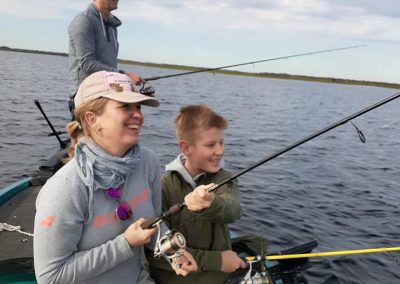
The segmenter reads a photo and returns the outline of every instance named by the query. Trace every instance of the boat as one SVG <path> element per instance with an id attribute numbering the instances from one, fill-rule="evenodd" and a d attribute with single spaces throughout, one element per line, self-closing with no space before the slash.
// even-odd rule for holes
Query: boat
<path id="1" fill-rule="evenodd" d="M 67 156 L 67 149 L 60 149 L 38 168 L 37 172 L 30 177 L 22 179 L 0 190 L 0 283 L 37 283 L 34 272 L 33 253 L 33 233 L 36 197 L 43 185 L 63 164 L 62 160 Z M 263 260 L 252 266 L 250 273 L 252 277 L 264 276 L 269 282 L 259 282 L 264 283 L 284 284 L 295 283 L 308 283 L 301 273 L 310 266 L 308 259 L 292 260 L 273 261 Z M 242 236 L 231 239 L 233 248 L 241 257 L 259 255 L 266 255 L 266 239 L 259 236 Z M 301 253 L 311 252 L 317 245 L 316 240 L 308 243 L 279 252 L 278 254 Z M 250 270 L 246 268 L 231 274 L 226 283 L 241 283 Z"/>
<path id="2" fill-rule="evenodd" d="M 35 102 L 60 143 L 60 148 L 55 153 L 39 166 L 37 171 L 29 177 L 11 184 L 0 190 L 0 283 L 37 283 L 34 271 L 33 246 L 33 235 L 36 197 L 42 187 L 50 177 L 56 173 L 63 165 L 63 161 L 67 156 L 67 147 L 68 141 L 62 141 L 37 101 Z M 300 273 L 310 267 L 308 259 L 270 261 L 260 258 L 247 268 L 231 273 L 226 283 L 230 284 L 243 283 L 299 284 L 308 283 L 305 277 Z M 258 236 L 243 236 L 232 238 L 232 247 L 241 257 L 266 255 L 267 249 L 267 242 L 265 238 Z M 318 244 L 315 240 L 274 254 L 310 253 Z M 264 282 L 253 282 L 259 280 Z"/>
<path id="3" fill-rule="evenodd" d="M 0 190 L 0 274 L 0 283 L 36 283 L 34 274 L 33 255 L 33 233 L 35 210 L 35 203 L 36 197 L 44 183 L 62 166 L 62 159 L 67 153 L 66 149 L 60 149 L 44 163 L 40 165 L 38 171 L 29 178 L 24 178 Z"/>

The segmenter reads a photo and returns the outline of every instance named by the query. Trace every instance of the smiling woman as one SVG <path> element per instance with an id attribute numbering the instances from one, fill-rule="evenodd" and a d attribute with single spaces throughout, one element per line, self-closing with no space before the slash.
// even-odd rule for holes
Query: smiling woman
<path id="1" fill-rule="evenodd" d="M 97 72 L 90 76 L 90 80 L 85 80 L 79 88 L 75 98 L 75 111 L 76 123 L 72 123 L 67 126 L 71 139 L 70 158 L 73 153 L 81 127 L 85 136 L 91 136 L 94 141 L 102 148 L 111 154 L 120 157 L 124 155 L 129 148 L 139 142 L 139 131 L 144 119 L 140 109 L 141 104 L 154 107 L 158 107 L 159 103 L 156 99 L 136 93 L 136 89 L 127 76 L 117 73 L 101 71 L 103 72 Z"/>
<path id="2" fill-rule="evenodd" d="M 144 120 L 143 116 L 140 110 L 140 105 L 123 103 L 111 100 L 106 106 L 102 115 L 98 116 L 91 113 L 87 113 L 87 121 L 91 124 L 90 127 L 97 130 L 93 133 L 93 138 L 101 148 L 116 156 L 122 157 L 131 146 L 137 144 L 139 140 L 139 132 Z"/>
<path id="3" fill-rule="evenodd" d="M 36 203 L 37 210 L 35 218 L 34 239 L 34 258 L 36 277 L 39 283 L 108 283 L 115 281 L 122 283 L 153 283 L 146 270 L 142 268 L 140 260 L 141 245 L 145 245 L 153 250 L 155 239 L 151 237 L 157 229 L 142 229 L 140 225 L 148 218 L 161 212 L 161 182 L 159 161 L 153 152 L 139 144 L 139 132 L 144 120 L 140 108 L 141 104 L 155 107 L 160 104 L 156 99 L 137 93 L 131 80 L 126 75 L 113 72 L 100 71 L 91 75 L 82 82 L 75 98 L 75 113 L 76 121 L 70 122 L 67 127 L 71 140 L 69 155 L 71 160 L 46 182 L 39 194 Z M 197 269 L 196 265 L 190 254 L 185 254 L 188 261 L 177 273 L 184 275 Z"/>

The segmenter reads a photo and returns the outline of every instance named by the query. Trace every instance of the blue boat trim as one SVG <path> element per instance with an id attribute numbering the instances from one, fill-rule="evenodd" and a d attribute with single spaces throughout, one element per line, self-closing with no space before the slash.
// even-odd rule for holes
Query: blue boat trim
<path id="1" fill-rule="evenodd" d="M 19 274 L 1 275 L 0 276 L 0 283 L 9 283 L 28 284 L 36 284 L 37 282 L 34 273 L 23 273 Z"/>
<path id="2" fill-rule="evenodd" d="M 20 180 L 14 183 L 13 183 L 2 189 L 0 189 L 0 205 L 4 204 L 5 202 L 17 194 L 30 186 L 31 186 L 31 178 L 29 177 Z"/>

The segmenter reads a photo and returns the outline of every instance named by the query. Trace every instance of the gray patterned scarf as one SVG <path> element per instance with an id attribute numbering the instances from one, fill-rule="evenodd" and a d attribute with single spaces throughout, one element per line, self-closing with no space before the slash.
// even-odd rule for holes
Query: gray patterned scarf
<path id="1" fill-rule="evenodd" d="M 116 188 L 122 185 L 130 172 L 132 172 L 140 160 L 140 148 L 138 145 L 134 145 L 123 157 L 112 156 L 104 151 L 89 138 L 81 137 L 76 146 L 74 160 L 77 166 L 79 176 L 88 189 L 89 199 L 89 220 L 91 219 L 93 207 L 93 195 L 96 190 L 101 189 L 106 189 L 112 187 Z"/>

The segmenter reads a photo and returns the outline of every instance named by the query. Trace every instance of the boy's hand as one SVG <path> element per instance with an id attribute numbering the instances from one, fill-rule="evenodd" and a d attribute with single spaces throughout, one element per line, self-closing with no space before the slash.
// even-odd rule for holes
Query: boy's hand
<path id="1" fill-rule="evenodd" d="M 195 212 L 200 211 L 206 208 L 210 207 L 211 204 L 214 198 L 214 197 L 213 193 L 209 192 L 208 190 L 212 188 L 216 184 L 212 183 L 211 184 L 205 185 L 201 185 L 195 188 L 192 192 L 185 196 L 184 200 L 185 204 L 189 210 Z"/>
<path id="2" fill-rule="evenodd" d="M 151 236 L 157 231 L 157 227 L 150 228 L 145 230 L 141 228 L 141 226 L 145 221 L 145 219 L 141 218 L 140 218 L 128 227 L 123 234 L 126 239 L 131 247 L 136 247 L 147 243 L 151 241 Z"/>
<path id="3" fill-rule="evenodd" d="M 182 250 L 183 255 L 177 258 L 174 258 L 171 263 L 171 266 L 177 275 L 180 275 L 185 276 L 189 274 L 191 272 L 197 271 L 198 268 L 196 263 L 192 255 L 185 250 Z"/>
<path id="4" fill-rule="evenodd" d="M 245 268 L 246 266 L 245 262 L 233 251 L 231 250 L 221 251 L 221 271 L 226 273 L 230 273 L 235 271 L 240 268 Z"/>

